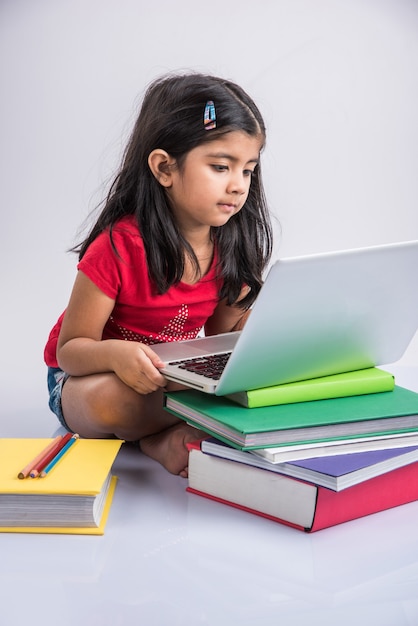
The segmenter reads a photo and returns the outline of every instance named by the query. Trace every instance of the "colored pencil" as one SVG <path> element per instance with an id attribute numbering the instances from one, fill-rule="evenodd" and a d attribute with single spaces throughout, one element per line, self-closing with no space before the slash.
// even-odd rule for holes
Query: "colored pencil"
<path id="1" fill-rule="evenodd" d="M 73 435 L 71 433 L 67 433 L 56 444 L 32 469 L 29 475 L 33 478 L 37 477 L 39 474 L 46 466 L 66 444 L 70 439 Z"/>
<path id="2" fill-rule="evenodd" d="M 29 476 L 31 471 L 55 446 L 62 438 L 61 434 L 54 439 L 29 463 L 19 472 L 18 477 L 19 479 L 23 479 Z"/>
<path id="3" fill-rule="evenodd" d="M 74 434 L 71 438 L 42 471 L 39 475 L 40 478 L 45 477 L 52 469 L 59 460 L 67 453 L 70 448 L 76 441 L 79 437 L 79 434 Z"/>

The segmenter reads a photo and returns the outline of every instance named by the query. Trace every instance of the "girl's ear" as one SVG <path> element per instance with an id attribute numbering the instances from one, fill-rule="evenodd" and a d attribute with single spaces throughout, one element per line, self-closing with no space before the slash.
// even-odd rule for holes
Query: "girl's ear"
<path id="1" fill-rule="evenodd" d="M 155 149 L 150 154 L 148 158 L 148 164 L 154 176 L 163 187 L 169 188 L 172 184 L 172 171 L 175 161 L 165 150 L 159 149 Z"/>

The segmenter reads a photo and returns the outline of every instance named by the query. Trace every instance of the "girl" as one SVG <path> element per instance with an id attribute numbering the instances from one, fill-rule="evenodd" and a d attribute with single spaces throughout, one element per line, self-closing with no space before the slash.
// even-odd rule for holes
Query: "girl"
<path id="1" fill-rule="evenodd" d="M 158 80 L 148 88 L 119 171 L 111 187 L 103 208 L 89 235 L 74 251 L 79 253 L 78 271 L 68 305 L 51 332 L 45 349 L 51 409 L 66 429 L 91 438 L 117 437 L 129 441 L 138 440 L 143 452 L 161 463 L 168 471 L 187 477 L 187 444 L 201 434 L 163 409 L 163 391 L 175 389 L 158 370 L 164 365 L 151 348 L 154 343 L 165 341 L 178 341 L 196 337 L 202 327 L 207 335 L 242 329 L 245 318 L 261 287 L 263 272 L 270 257 L 272 244 L 271 226 L 262 186 L 259 159 L 265 140 L 265 126 L 256 105 L 240 87 L 227 80 L 199 74 L 169 76 Z"/>

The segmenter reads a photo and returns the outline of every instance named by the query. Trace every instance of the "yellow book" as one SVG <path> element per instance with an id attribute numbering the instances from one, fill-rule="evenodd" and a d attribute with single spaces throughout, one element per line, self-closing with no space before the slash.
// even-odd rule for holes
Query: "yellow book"
<path id="1" fill-rule="evenodd" d="M 115 489 L 117 479 L 111 473 L 111 467 L 123 442 L 119 440 L 78 439 L 45 477 L 19 479 L 18 476 L 22 469 L 50 443 L 53 439 L 23 439 L 5 438 L 0 440 L 0 532 L 88 534 L 103 535 Z"/>

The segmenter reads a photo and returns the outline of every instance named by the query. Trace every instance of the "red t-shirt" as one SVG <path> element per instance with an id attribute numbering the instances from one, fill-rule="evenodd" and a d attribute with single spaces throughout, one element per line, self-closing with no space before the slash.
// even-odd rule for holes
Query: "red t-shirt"
<path id="1" fill-rule="evenodd" d="M 113 338 L 136 341 L 150 345 L 162 342 L 177 341 L 195 338 L 213 312 L 219 300 L 218 296 L 221 283 L 216 273 L 216 254 L 208 272 L 200 281 L 192 285 L 181 282 L 171 287 L 165 294 L 159 295 L 149 277 L 143 241 L 134 218 L 130 216 L 122 219 L 113 230 L 113 238 L 118 254 L 113 250 L 108 229 L 94 240 L 77 266 L 98 288 L 115 301 L 114 309 L 103 330 L 103 339 Z M 45 361 L 48 366 L 57 367 L 56 348 L 64 312 L 51 331 L 44 352 Z"/>

